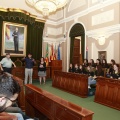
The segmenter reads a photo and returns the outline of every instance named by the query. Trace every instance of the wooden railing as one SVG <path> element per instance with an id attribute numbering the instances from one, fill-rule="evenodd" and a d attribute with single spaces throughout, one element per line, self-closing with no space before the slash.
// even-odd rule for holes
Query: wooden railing
<path id="1" fill-rule="evenodd" d="M 21 91 L 18 97 L 18 104 L 20 108 L 24 111 L 25 111 L 25 100 L 24 87 L 23 80 L 15 76 L 12 76 L 14 80 L 16 80 L 19 84 L 21 88 Z"/>
<path id="2" fill-rule="evenodd" d="M 46 116 L 46 120 L 92 120 L 93 112 L 86 109 L 82 107 L 76 105 L 67 101 L 52 94 L 48 92 L 36 87 L 31 84 L 27 84 L 29 85 L 26 85 L 26 114 L 30 116 L 31 117 L 38 117 L 40 119 L 45 119 Z"/>
<path id="3" fill-rule="evenodd" d="M 17 67 L 12 69 L 12 75 L 16 76 L 24 80 L 25 76 L 25 67 L 23 66 L 21 67 Z M 33 68 L 33 79 L 38 79 L 38 67 L 36 66 L 34 67 Z M 50 67 L 46 67 L 46 69 L 47 77 L 46 75 L 47 78 L 51 78 L 50 73 Z"/>
<path id="4" fill-rule="evenodd" d="M 17 100 L 18 100 L 18 105 L 24 112 L 25 110 L 25 93 L 24 95 L 25 91 L 24 93 L 24 87 L 23 80 L 11 74 L 7 73 L 4 73 L 11 77 L 16 81 L 19 83 L 21 90 L 20 92 Z"/>
<path id="5" fill-rule="evenodd" d="M 97 80 L 97 85 L 95 94 L 95 98 L 94 101 L 101 104 L 114 108 L 120 110 L 120 80 L 108 78 L 102 77 L 98 77 Z"/>
<path id="6" fill-rule="evenodd" d="M 55 71 L 54 74 L 53 83 L 52 81 L 52 86 L 66 91 L 79 96 L 82 97 L 87 97 L 88 95 L 88 77 L 87 75 L 72 73 L 65 72 Z"/>

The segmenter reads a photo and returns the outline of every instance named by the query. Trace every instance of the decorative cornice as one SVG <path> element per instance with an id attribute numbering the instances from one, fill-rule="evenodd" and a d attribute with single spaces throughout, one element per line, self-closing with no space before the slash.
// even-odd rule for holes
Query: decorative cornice
<path id="1" fill-rule="evenodd" d="M 81 17 L 89 13 L 94 11 L 105 7 L 111 5 L 115 3 L 120 2 L 120 0 L 109 0 L 111 1 L 106 1 L 100 4 L 98 4 L 88 8 L 89 9 L 84 10 L 79 13 L 77 13 L 73 15 L 72 15 L 69 17 L 63 19 L 56 22 L 48 20 L 46 22 L 47 24 L 58 25 L 63 23 L 68 22 L 72 20 L 74 20 L 74 18 Z"/>
<path id="2" fill-rule="evenodd" d="M 23 13 L 30 16 L 30 17 L 35 18 L 35 21 L 41 22 L 45 23 L 46 21 L 43 19 L 39 19 L 37 16 L 30 13 L 24 10 L 15 8 L 2 8 L 1 6 L 0 11 L 6 12 L 10 12 L 8 11 L 13 12 L 18 12 Z"/>
<path id="3" fill-rule="evenodd" d="M 50 45 L 53 44 L 59 45 L 60 44 L 64 42 L 66 42 L 66 38 L 63 37 L 55 39 L 56 38 L 43 37 L 43 42 L 46 42 L 50 44 Z"/>
<path id="4" fill-rule="evenodd" d="M 115 33 L 116 33 L 120 32 L 120 24 L 116 24 L 116 25 L 111 26 L 98 29 L 90 30 L 91 31 L 86 31 L 86 35 L 89 37 L 91 37 L 95 39 L 97 39 L 101 36 L 105 36 L 105 38 L 107 38 L 114 34 Z"/>
<path id="5" fill-rule="evenodd" d="M 116 33 L 120 32 L 120 24 L 116 24 L 116 25 L 111 26 L 98 29 L 90 30 L 91 31 L 86 31 L 86 36 L 93 38 L 97 40 L 98 40 L 99 37 L 104 36 L 106 38 L 108 38 L 115 33 Z M 66 42 L 66 38 L 62 37 L 58 38 L 55 38 L 43 37 L 43 42 L 46 42 L 50 44 L 62 44 L 60 43 Z"/>

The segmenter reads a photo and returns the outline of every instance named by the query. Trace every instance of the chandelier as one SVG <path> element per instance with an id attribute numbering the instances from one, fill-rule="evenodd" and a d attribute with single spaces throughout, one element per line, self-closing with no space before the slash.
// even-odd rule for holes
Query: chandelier
<path id="1" fill-rule="evenodd" d="M 53 13 L 54 12 L 58 9 L 64 7 L 67 3 L 68 0 L 26 0 L 26 1 L 29 5 L 34 7 L 34 8 L 39 11 L 44 15 L 42 16 L 47 16 L 50 14 L 48 13 Z"/>

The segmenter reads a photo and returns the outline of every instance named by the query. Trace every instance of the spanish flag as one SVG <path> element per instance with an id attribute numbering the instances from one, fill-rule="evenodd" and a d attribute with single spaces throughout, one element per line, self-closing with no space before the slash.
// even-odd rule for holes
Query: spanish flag
<path id="1" fill-rule="evenodd" d="M 6 29 L 5 34 L 7 39 L 9 40 L 10 38 L 10 26 L 8 25 L 6 25 Z"/>

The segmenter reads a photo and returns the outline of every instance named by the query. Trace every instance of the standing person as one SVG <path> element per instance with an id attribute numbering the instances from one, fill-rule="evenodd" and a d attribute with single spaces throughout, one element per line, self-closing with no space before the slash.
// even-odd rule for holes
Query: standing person
<path id="1" fill-rule="evenodd" d="M 6 57 L 3 58 L 0 63 L 0 67 L 3 72 L 7 72 L 11 74 L 12 68 L 12 66 L 13 64 L 15 68 L 16 66 L 13 61 L 12 61 L 10 57 L 10 53 L 8 53 L 7 52 Z"/>
<path id="2" fill-rule="evenodd" d="M 36 64 L 35 60 L 32 58 L 32 54 L 30 53 L 29 52 L 28 57 L 21 59 L 25 61 L 25 84 L 27 84 L 28 82 L 28 77 L 29 75 L 29 84 L 32 84 L 32 80 L 33 68 L 34 64 Z"/>
<path id="3" fill-rule="evenodd" d="M 40 63 L 38 66 L 38 74 L 40 83 L 41 85 L 42 77 L 45 85 L 46 79 L 46 63 L 44 62 L 44 58 L 42 57 L 41 56 Z"/>
<path id="4" fill-rule="evenodd" d="M 19 36 L 18 27 L 16 27 L 16 28 L 12 35 L 13 36 L 14 44 L 15 53 L 18 53 L 19 51 Z"/>

